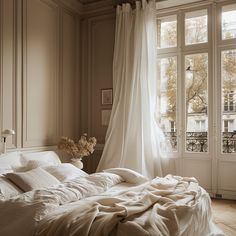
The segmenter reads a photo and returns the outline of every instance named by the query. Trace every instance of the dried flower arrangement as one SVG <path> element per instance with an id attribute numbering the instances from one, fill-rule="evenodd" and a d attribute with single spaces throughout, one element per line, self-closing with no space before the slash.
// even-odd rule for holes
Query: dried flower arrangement
<path id="1" fill-rule="evenodd" d="M 58 144 L 58 147 L 59 149 L 64 151 L 72 156 L 72 159 L 82 159 L 83 157 L 91 155 L 94 151 L 94 148 L 96 144 L 96 138 L 94 137 L 88 137 L 86 133 L 84 133 L 77 142 L 67 137 L 61 137 L 61 139 Z"/>

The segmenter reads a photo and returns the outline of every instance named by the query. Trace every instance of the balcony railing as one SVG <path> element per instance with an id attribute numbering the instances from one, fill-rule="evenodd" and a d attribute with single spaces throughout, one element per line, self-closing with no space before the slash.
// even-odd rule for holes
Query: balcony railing
<path id="1" fill-rule="evenodd" d="M 223 132 L 223 153 L 236 153 L 236 132 Z"/>
<path id="2" fill-rule="evenodd" d="M 208 133 L 206 132 L 187 132 L 186 135 L 186 150 L 190 152 L 207 152 L 208 150 Z M 223 145 L 222 152 L 225 153 L 236 153 L 236 132 L 223 132 L 222 135 L 222 139 Z M 167 139 L 170 143 L 174 151 L 178 150 L 177 149 L 177 133 L 175 132 L 165 132 L 165 135 Z"/>

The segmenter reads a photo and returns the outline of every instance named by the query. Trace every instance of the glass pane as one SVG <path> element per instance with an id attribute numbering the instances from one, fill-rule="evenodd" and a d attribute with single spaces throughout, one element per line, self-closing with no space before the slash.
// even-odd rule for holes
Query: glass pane
<path id="1" fill-rule="evenodd" d="M 222 89 L 222 113 L 221 117 L 222 121 L 222 149 L 223 153 L 236 153 L 236 49 L 234 50 L 230 50 L 222 51 L 221 58 L 221 67 Z"/>
<path id="2" fill-rule="evenodd" d="M 177 45 L 177 19 L 176 15 L 171 16 L 159 18 L 158 18 L 157 22 L 158 32 L 158 48 L 165 48 L 176 47 Z"/>
<path id="3" fill-rule="evenodd" d="M 236 4 L 232 4 L 232 5 L 223 6 L 222 9 L 222 23 L 221 21 L 222 27 L 222 38 L 223 40 L 228 39 L 236 38 Z"/>
<path id="4" fill-rule="evenodd" d="M 185 66 L 186 70 L 185 77 L 185 92 L 186 114 L 186 129 L 186 151 L 193 152 L 208 152 L 208 116 L 207 112 L 208 108 L 208 53 L 203 53 L 201 54 L 197 54 L 187 55 L 185 58 Z"/>
<path id="5" fill-rule="evenodd" d="M 177 145 L 176 124 L 176 105 L 177 74 L 177 58 L 175 57 L 170 57 L 166 58 L 163 58 L 158 60 L 159 73 L 159 86 L 160 115 L 160 121 L 161 127 L 165 134 L 167 139 L 171 144 L 174 151 L 178 150 L 177 149 Z"/>
<path id="6" fill-rule="evenodd" d="M 196 44 L 201 43 L 205 43 L 208 41 L 208 37 L 207 16 L 207 10 L 201 10 L 197 11 L 191 12 L 185 14 L 185 44 L 188 45 Z"/>

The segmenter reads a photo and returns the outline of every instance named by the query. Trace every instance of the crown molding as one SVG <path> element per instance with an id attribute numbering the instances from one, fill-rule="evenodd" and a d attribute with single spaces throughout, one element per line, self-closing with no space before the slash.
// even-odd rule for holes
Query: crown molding
<path id="1" fill-rule="evenodd" d="M 88 3 L 83 5 L 83 10 L 82 15 L 85 16 L 89 14 L 91 14 L 99 12 L 110 11 L 110 12 L 115 10 L 115 6 L 117 5 L 117 1 L 115 0 L 100 0 L 102 1 Z"/>
<path id="2" fill-rule="evenodd" d="M 55 2 L 60 5 L 62 5 L 62 6 L 70 9 L 71 10 L 76 12 L 81 15 L 83 12 L 83 7 L 84 7 L 82 3 L 81 3 L 77 0 L 52 0 Z"/>
<path id="3" fill-rule="evenodd" d="M 53 0 L 53 2 L 57 3 L 57 4 L 69 9 L 69 10 L 77 12 L 79 15 L 80 16 L 84 17 L 88 15 L 94 14 L 102 12 L 110 12 L 115 10 L 115 6 L 117 5 L 117 1 L 115 0 L 101 0 L 97 2 L 91 2 L 84 4 L 82 3 L 78 0 Z"/>
<path id="4" fill-rule="evenodd" d="M 122 2 L 121 0 L 102 0 L 89 2 L 84 4 L 78 0 L 51 0 L 54 2 L 73 11 L 77 12 L 80 16 L 84 17 L 89 15 L 98 13 L 103 12 L 111 12 L 115 11 L 115 9 L 116 5 Z M 156 0 L 156 6 L 158 10 L 162 10 L 170 8 L 174 8 L 182 5 L 182 6 L 195 3 L 196 4 L 200 4 L 205 5 L 209 3 L 218 2 L 224 2 L 228 0 Z"/>

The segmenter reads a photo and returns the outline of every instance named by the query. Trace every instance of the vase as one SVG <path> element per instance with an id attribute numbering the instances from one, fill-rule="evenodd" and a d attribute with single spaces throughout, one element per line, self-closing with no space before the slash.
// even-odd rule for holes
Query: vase
<path id="1" fill-rule="evenodd" d="M 79 159 L 71 159 L 71 164 L 80 169 L 84 168 L 83 167 L 83 163 L 81 158 L 77 158 Z"/>

